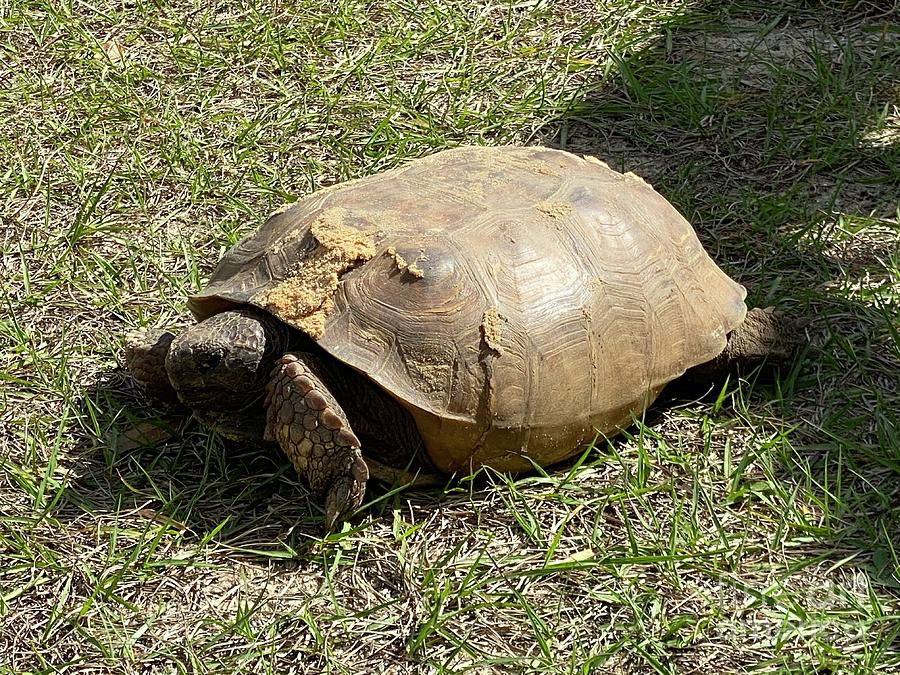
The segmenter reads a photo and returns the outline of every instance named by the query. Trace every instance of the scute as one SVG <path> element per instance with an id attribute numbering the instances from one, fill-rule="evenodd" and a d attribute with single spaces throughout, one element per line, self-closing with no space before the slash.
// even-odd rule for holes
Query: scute
<path id="1" fill-rule="evenodd" d="M 615 172 L 600 161 L 550 149 L 505 147 L 451 149 L 378 175 L 318 191 L 276 215 L 224 257 L 207 288 L 189 303 L 199 319 L 241 302 L 258 305 L 313 335 L 326 351 L 368 376 L 411 410 L 434 463 L 448 472 L 489 465 L 505 471 L 563 460 L 597 436 L 614 434 L 655 398 L 662 386 L 691 367 L 714 358 L 724 348 L 726 336 L 745 317 L 744 289 L 725 275 L 705 253 L 690 225 L 668 202 L 637 176 Z M 274 287 L 321 274 L 321 259 L 327 254 L 337 259 L 333 281 L 320 286 L 324 311 L 319 329 L 266 300 Z M 315 230 L 325 214 L 339 214 L 340 227 L 358 230 L 361 247 L 336 253 Z"/>

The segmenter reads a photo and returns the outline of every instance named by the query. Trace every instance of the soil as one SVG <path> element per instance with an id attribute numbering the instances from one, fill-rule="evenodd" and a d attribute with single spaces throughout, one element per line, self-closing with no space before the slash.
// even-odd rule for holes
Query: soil
<path id="1" fill-rule="evenodd" d="M 326 319 L 334 307 L 333 297 L 341 276 L 348 271 L 364 263 L 375 255 L 374 232 L 367 232 L 347 224 L 347 212 L 341 208 L 331 208 L 323 211 L 311 228 L 311 235 L 317 241 L 317 246 L 306 263 L 288 278 L 262 293 L 253 301 L 304 332 L 314 339 L 318 339 L 323 334 Z"/>

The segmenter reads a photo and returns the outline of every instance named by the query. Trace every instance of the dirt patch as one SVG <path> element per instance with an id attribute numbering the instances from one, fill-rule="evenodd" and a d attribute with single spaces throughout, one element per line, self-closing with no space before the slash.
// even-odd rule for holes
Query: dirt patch
<path id="1" fill-rule="evenodd" d="M 857 59 L 864 54 L 871 55 L 882 49 L 894 47 L 898 38 L 889 31 L 875 30 L 861 26 L 828 27 L 812 22 L 789 22 L 761 34 L 759 25 L 752 20 L 741 21 L 733 21 L 729 33 L 714 34 L 704 33 L 691 50 L 691 55 L 695 61 L 707 64 L 711 72 L 739 77 L 743 85 L 765 90 L 771 90 L 779 80 L 778 72 L 787 68 L 799 71 L 815 72 L 819 60 L 824 59 L 839 68 L 851 51 Z"/>
<path id="2" fill-rule="evenodd" d="M 443 396 L 450 371 L 450 366 L 445 364 L 437 363 L 431 363 L 413 360 L 407 361 L 407 367 L 415 382 L 420 385 L 421 390 L 426 394 Z"/>
<path id="3" fill-rule="evenodd" d="M 417 265 L 421 257 L 417 257 L 412 263 L 408 263 L 404 257 L 396 251 L 395 247 L 391 246 L 385 251 L 386 255 L 392 257 L 396 266 L 399 271 L 405 271 L 415 278 L 424 278 L 424 270 Z"/>
<path id="4" fill-rule="evenodd" d="M 818 45 L 828 57 L 840 52 L 840 46 L 833 37 L 817 27 L 792 24 L 775 28 L 761 35 L 759 27 L 754 21 L 734 21 L 731 32 L 726 34 L 704 35 L 702 43 L 696 46 L 695 59 L 707 63 L 718 72 L 724 66 L 730 74 L 739 72 L 743 84 L 766 90 L 771 88 L 776 80 L 774 70 L 778 68 L 811 68 L 811 44 Z"/>
<path id="5" fill-rule="evenodd" d="M 481 325 L 483 340 L 488 347 L 499 355 L 503 353 L 503 349 L 501 344 L 502 328 L 502 319 L 496 307 L 491 307 L 484 313 Z"/>
<path id="6" fill-rule="evenodd" d="M 555 219 L 565 217 L 572 212 L 572 207 L 570 204 L 563 202 L 551 202 L 545 201 L 537 204 L 536 208 L 543 213 Z"/>
<path id="7" fill-rule="evenodd" d="M 386 250 L 386 254 L 394 259 L 395 264 L 398 270 L 403 271 L 409 266 L 405 259 L 396 250 L 392 245 Z"/>
<path id="8" fill-rule="evenodd" d="M 325 320 L 334 308 L 333 296 L 342 275 L 373 257 L 375 252 L 374 232 L 365 231 L 349 225 L 346 211 L 341 208 L 331 208 L 323 211 L 311 226 L 310 233 L 317 243 L 317 247 L 290 277 L 253 298 L 253 303 L 261 306 L 315 339 L 319 338 L 324 331 Z"/>
<path id="9" fill-rule="evenodd" d="M 808 182 L 811 198 L 819 209 L 831 214 L 857 214 L 863 216 L 888 220 L 896 217 L 897 204 L 896 189 L 889 182 L 870 184 L 865 181 L 865 175 L 860 171 L 850 171 L 840 176 L 811 176 Z"/>
<path id="10" fill-rule="evenodd" d="M 407 345 L 403 355 L 403 362 L 413 386 L 413 402 L 417 405 L 422 405 L 418 400 L 421 393 L 438 409 L 444 410 L 453 387 L 453 371 L 456 355 L 450 347 L 431 341 L 424 341 L 416 345 Z"/>
<path id="11" fill-rule="evenodd" d="M 798 251 L 805 256 L 820 256 L 832 265 L 833 278 L 826 283 L 826 287 L 849 287 L 851 280 L 861 288 L 866 288 L 874 291 L 882 287 L 889 288 L 899 282 L 892 273 L 891 260 L 900 254 L 900 239 L 895 228 L 886 223 L 873 222 L 860 229 L 856 227 L 864 216 L 857 219 L 844 215 L 848 222 L 849 227 L 841 224 L 841 215 L 838 214 L 822 223 L 815 231 L 804 234 L 797 242 Z"/>
<path id="12" fill-rule="evenodd" d="M 600 293 L 604 288 L 604 282 L 601 278 L 597 277 L 592 277 L 585 284 L 586 288 L 594 293 Z"/>

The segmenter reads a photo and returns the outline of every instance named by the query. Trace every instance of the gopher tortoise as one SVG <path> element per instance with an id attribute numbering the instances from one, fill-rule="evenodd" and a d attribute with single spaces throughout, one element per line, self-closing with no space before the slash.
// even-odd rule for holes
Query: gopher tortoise
<path id="1" fill-rule="evenodd" d="M 512 472 L 552 464 L 582 451 L 594 438 L 612 436 L 642 414 L 666 384 L 691 369 L 711 375 L 721 369 L 791 354 L 782 316 L 769 310 L 746 310 L 745 289 L 723 273 L 705 252 L 690 224 L 655 190 L 634 174 L 619 174 L 597 159 L 539 147 L 464 148 L 444 151 L 373 176 L 322 189 L 276 212 L 224 256 L 206 287 L 187 302 L 198 322 L 177 335 L 164 331 L 142 331 L 126 339 L 126 362 L 133 376 L 152 396 L 181 404 L 228 438 L 278 443 L 325 506 L 328 530 L 360 506 L 369 474 L 390 479 L 403 471 L 470 472 L 483 465 Z"/>

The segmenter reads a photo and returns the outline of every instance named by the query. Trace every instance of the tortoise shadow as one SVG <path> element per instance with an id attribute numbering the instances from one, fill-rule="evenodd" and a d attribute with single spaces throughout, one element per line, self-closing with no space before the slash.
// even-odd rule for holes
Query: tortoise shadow
<path id="1" fill-rule="evenodd" d="M 53 513 L 56 518 L 73 522 L 87 513 L 118 518 L 135 517 L 164 524 L 191 540 L 212 540 L 236 550 L 257 553 L 285 552 L 300 556 L 323 537 L 324 508 L 297 475 L 287 458 L 272 444 L 261 442 L 257 445 L 227 440 L 210 430 L 184 410 L 162 408 L 147 399 L 123 368 L 109 371 L 92 386 L 83 390 L 80 412 L 93 431 L 82 431 L 73 450 L 79 458 L 77 475 L 70 476 Z M 367 514 L 380 515 L 400 506 L 400 500 L 414 501 L 414 508 L 431 508 L 438 500 L 450 504 L 467 498 L 438 488 L 399 488 L 371 481 L 366 504 L 354 524 Z"/>
<path id="2" fill-rule="evenodd" d="M 164 524 L 188 539 L 212 539 L 239 550 L 302 549 L 321 533 L 321 518 L 303 488 L 294 482 L 284 463 L 264 446 L 257 448 L 233 444 L 212 433 L 182 411 L 163 410 L 150 404 L 122 369 L 109 372 L 83 394 L 82 411 L 93 421 L 92 430 L 78 438 L 79 473 L 70 479 L 55 512 L 57 519 L 74 519 L 85 512 L 125 517 L 135 516 Z"/>
<path id="3" fill-rule="evenodd" d="M 889 18 L 871 5 L 868 30 L 858 29 L 866 11 L 846 14 L 846 3 L 834 1 L 815 4 L 780 3 L 770 11 L 727 2 L 700 3 L 662 29 L 666 39 L 617 61 L 618 79 L 599 82 L 540 142 L 567 150 L 599 156 L 616 169 L 642 174 L 693 223 L 704 246 L 726 271 L 749 289 L 749 304 L 778 306 L 810 321 L 807 331 L 811 343 L 802 365 L 788 377 L 750 386 L 751 401 L 762 402 L 790 433 L 790 450 L 777 469 L 783 482 L 805 487 L 827 505 L 833 534 L 821 536 L 829 557 L 865 567 L 886 586 L 897 587 L 890 561 L 900 534 L 900 497 L 895 486 L 900 472 L 899 417 L 900 391 L 885 379 L 885 372 L 900 372 L 900 346 L 891 303 L 864 289 L 891 282 L 877 277 L 899 249 L 882 240 L 848 239 L 849 245 L 836 245 L 833 235 L 840 224 L 897 218 L 900 187 L 900 145 L 896 136 L 873 142 L 869 130 L 900 88 L 900 72 L 895 68 L 896 39 L 871 27 Z M 664 393 L 657 410 L 680 399 L 675 390 Z M 808 119 L 809 128 L 792 127 L 796 119 Z M 805 75 L 802 66 L 814 69 L 818 79 Z"/>

